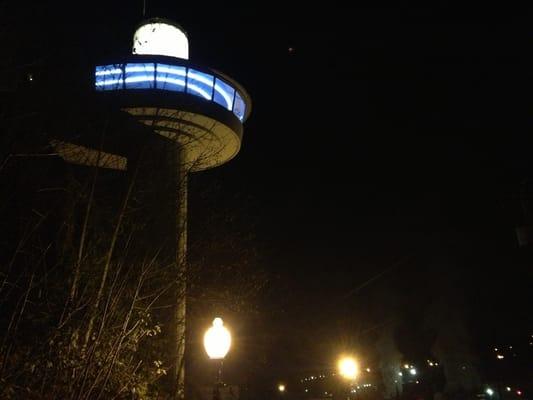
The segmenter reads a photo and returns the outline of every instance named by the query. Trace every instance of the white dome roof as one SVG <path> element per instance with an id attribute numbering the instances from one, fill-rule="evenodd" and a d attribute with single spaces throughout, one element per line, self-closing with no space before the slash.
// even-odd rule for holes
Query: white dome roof
<path id="1" fill-rule="evenodd" d="M 162 55 L 185 59 L 189 59 L 189 47 L 187 35 L 178 25 L 159 19 L 151 19 L 140 25 L 134 34 L 132 52 L 134 54 L 139 54 Z"/>

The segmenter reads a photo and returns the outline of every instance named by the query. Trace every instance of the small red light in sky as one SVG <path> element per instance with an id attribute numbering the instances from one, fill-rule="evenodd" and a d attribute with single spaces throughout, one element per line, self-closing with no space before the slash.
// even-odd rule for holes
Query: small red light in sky
<path id="1" fill-rule="evenodd" d="M 517 389 L 517 393 L 516 391 L 517 395 L 521 396 L 522 395 L 522 391 L 518 390 Z"/>
<path id="2" fill-rule="evenodd" d="M 293 53 L 294 52 L 294 48 L 292 47 L 288 47 L 288 51 L 289 53 Z"/>

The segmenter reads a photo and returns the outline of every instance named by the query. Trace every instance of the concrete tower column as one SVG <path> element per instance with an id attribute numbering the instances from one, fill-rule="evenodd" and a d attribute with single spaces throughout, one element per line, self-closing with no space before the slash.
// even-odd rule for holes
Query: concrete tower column
<path id="1" fill-rule="evenodd" d="M 187 283 L 187 212 L 188 180 L 188 167 L 185 161 L 185 152 L 183 147 L 178 145 L 176 151 L 176 176 L 177 180 L 176 185 L 177 192 L 176 217 L 176 269 L 178 281 L 175 315 L 176 337 L 175 343 L 176 347 L 175 355 L 177 355 L 175 368 L 176 374 L 176 398 L 180 400 L 185 398 L 185 344 L 186 333 Z"/>

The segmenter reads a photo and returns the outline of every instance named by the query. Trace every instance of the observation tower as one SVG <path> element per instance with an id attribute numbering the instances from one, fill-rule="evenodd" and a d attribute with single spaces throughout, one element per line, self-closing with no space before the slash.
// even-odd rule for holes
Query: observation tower
<path id="1" fill-rule="evenodd" d="M 96 66 L 94 72 L 94 88 L 101 100 L 115 104 L 123 111 L 129 114 L 139 123 L 145 125 L 167 142 L 173 159 L 169 164 L 174 170 L 176 193 L 176 269 L 178 275 L 186 277 L 187 225 L 187 173 L 200 171 L 221 165 L 232 159 L 240 150 L 243 133 L 243 124 L 251 112 L 251 100 L 242 86 L 222 72 L 189 62 L 189 43 L 187 35 L 180 26 L 169 20 L 154 18 L 142 22 L 135 30 L 131 55 Z M 176 371 L 175 375 L 177 398 L 184 398 L 184 365 L 186 313 L 186 279 L 182 279 L 177 291 L 175 316 L 176 336 Z M 101 165 L 103 158 L 98 156 L 99 166 L 114 168 L 111 166 Z M 157 180 L 157 170 L 153 177 Z"/>

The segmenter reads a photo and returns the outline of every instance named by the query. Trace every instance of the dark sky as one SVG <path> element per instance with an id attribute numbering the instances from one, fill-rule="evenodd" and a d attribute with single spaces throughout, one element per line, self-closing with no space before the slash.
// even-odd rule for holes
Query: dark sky
<path id="1" fill-rule="evenodd" d="M 468 10 L 437 1 L 432 7 L 384 6 L 248 6 L 243 8 L 215 9 L 209 29 L 187 12 L 182 22 L 190 31 L 193 57 L 221 69 L 243 82 L 254 100 L 254 112 L 247 123 L 242 151 L 228 166 L 198 177 L 198 183 L 215 177 L 223 179 L 229 190 L 249 194 L 253 207 L 260 219 L 257 234 L 270 248 L 269 268 L 279 274 L 279 297 L 286 299 L 281 327 L 288 335 L 310 335 L 315 341 L 344 341 L 346 320 L 358 319 L 365 329 L 381 321 L 369 313 L 380 301 L 379 291 L 392 291 L 405 308 L 414 312 L 413 323 L 419 323 L 429 311 L 415 304 L 441 297 L 452 305 L 454 298 L 465 298 L 455 305 L 472 332 L 473 340 L 480 348 L 496 342 L 525 337 L 531 327 L 531 262 L 517 247 L 514 228 L 524 221 L 519 204 L 520 181 L 531 177 L 531 123 L 527 91 L 531 63 L 526 44 L 530 37 L 522 10 L 484 9 Z M 342 296 L 399 261 L 401 265 L 347 299 Z M 333 344 L 316 357 L 322 361 L 331 355 Z M 301 353 L 317 351 L 314 340 Z M 225 18 L 236 22 L 232 29 Z M 303 358 L 304 364 L 314 357 Z"/>
<path id="2" fill-rule="evenodd" d="M 501 337 L 526 337 L 531 329 L 530 313 L 531 259 L 527 251 L 518 249 L 514 228 L 525 221 L 520 208 L 520 190 L 531 196 L 533 183 L 520 186 L 525 179 L 533 179 L 531 157 L 533 150 L 530 92 L 531 72 L 531 12 L 502 4 L 496 9 L 485 5 L 469 9 L 442 0 L 420 5 L 340 2 L 293 4 L 281 2 L 213 3 L 146 0 L 147 17 L 158 16 L 175 20 L 189 32 L 192 61 L 224 71 L 245 86 L 253 99 L 253 112 L 246 124 L 242 149 L 238 157 L 223 167 L 193 177 L 193 186 L 222 181 L 221 204 L 233 213 L 243 209 L 250 214 L 250 227 L 264 251 L 264 262 L 274 278 L 265 305 L 280 317 L 271 323 L 285 335 L 308 335 L 316 342 L 344 337 L 342 320 L 358 319 L 365 329 L 379 322 L 380 293 L 385 291 L 415 313 L 414 320 L 420 322 L 428 311 L 413 305 L 447 296 L 466 299 L 459 306 L 470 324 L 476 341 L 489 344 Z M 56 40 L 81 62 L 128 52 L 134 27 L 142 18 L 141 0 L 51 7 L 40 5 L 37 11 L 28 11 L 41 27 L 48 16 L 53 25 L 31 44 L 37 48 Z M 386 270 L 385 274 L 355 292 L 349 292 Z M 312 351 L 297 345 L 294 352 Z M 317 359 L 327 359 L 324 352 Z"/>

